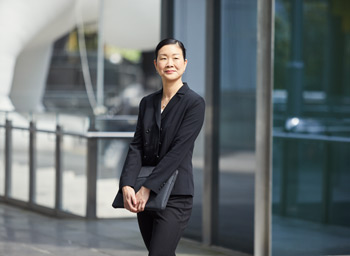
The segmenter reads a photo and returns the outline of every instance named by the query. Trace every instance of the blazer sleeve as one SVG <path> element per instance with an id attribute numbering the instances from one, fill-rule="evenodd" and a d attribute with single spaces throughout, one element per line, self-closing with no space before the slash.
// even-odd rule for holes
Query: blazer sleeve
<path id="1" fill-rule="evenodd" d="M 193 146 L 196 139 L 200 131 L 204 121 L 205 105 L 204 99 L 202 97 L 198 97 L 191 106 L 187 109 L 182 122 L 178 131 L 174 138 L 174 139 L 169 151 L 167 153 L 160 161 L 157 165 L 152 173 L 147 179 L 143 186 L 147 187 L 157 194 L 161 189 L 163 184 L 172 174 L 179 166 L 186 155 Z"/>
<path id="2" fill-rule="evenodd" d="M 130 144 L 128 152 L 123 168 L 121 175 L 119 185 L 119 189 L 125 186 L 129 186 L 133 187 L 140 170 L 142 166 L 142 159 L 143 151 L 142 153 L 143 148 L 142 143 L 143 143 L 141 122 L 142 118 L 142 112 L 144 104 L 144 99 L 142 99 L 139 106 L 139 111 L 137 123 L 135 133 L 133 139 Z"/>

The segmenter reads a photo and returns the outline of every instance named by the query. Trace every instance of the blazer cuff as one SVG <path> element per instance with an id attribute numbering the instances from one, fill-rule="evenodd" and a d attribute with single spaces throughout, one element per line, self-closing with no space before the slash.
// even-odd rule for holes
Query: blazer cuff
<path id="1" fill-rule="evenodd" d="M 119 186 L 120 190 L 121 189 L 125 186 L 129 186 L 133 188 L 134 188 L 134 184 L 130 182 L 126 181 L 120 181 Z"/>
<path id="2" fill-rule="evenodd" d="M 158 194 L 161 190 L 165 184 L 165 183 L 162 185 L 158 186 L 154 184 L 151 184 L 147 183 L 147 181 L 141 186 L 143 186 L 151 190 L 153 193 Z"/>

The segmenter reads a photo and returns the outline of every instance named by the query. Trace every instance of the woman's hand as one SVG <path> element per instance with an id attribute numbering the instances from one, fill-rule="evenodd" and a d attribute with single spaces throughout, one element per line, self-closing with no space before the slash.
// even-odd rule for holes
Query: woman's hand
<path id="1" fill-rule="evenodd" d="M 122 189 L 123 195 L 124 204 L 124 208 L 130 211 L 131 212 L 136 213 L 138 212 L 137 207 L 137 202 L 134 189 L 132 187 L 128 186 L 124 186 Z"/>
<path id="2" fill-rule="evenodd" d="M 144 211 L 145 207 L 146 204 L 149 198 L 150 194 L 150 189 L 146 188 L 147 187 L 142 186 L 138 192 L 136 193 L 137 207 L 137 212 L 141 212 Z"/>

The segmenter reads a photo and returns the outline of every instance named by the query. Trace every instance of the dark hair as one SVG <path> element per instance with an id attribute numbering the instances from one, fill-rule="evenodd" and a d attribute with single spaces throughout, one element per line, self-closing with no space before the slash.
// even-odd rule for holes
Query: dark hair
<path id="1" fill-rule="evenodd" d="M 155 50 L 155 59 L 157 60 L 159 50 L 164 46 L 167 45 L 172 44 L 176 44 L 181 48 L 183 55 L 185 61 L 186 59 L 186 50 L 182 42 L 178 40 L 172 38 L 168 38 L 159 42 Z"/>

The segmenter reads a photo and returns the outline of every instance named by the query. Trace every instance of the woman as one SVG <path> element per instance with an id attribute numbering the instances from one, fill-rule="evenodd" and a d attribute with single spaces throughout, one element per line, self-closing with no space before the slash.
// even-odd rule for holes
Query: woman
<path id="1" fill-rule="evenodd" d="M 130 145 L 121 176 L 120 181 L 120 188 L 123 192 L 124 206 L 127 210 L 136 213 L 141 233 L 150 256 L 173 256 L 182 233 L 188 223 L 192 209 L 192 200 L 194 193 L 194 187 L 192 167 L 192 157 L 194 142 L 200 131 L 204 120 L 205 104 L 204 99 L 190 89 L 187 84 L 182 82 L 182 76 L 187 66 L 186 51 L 184 46 L 180 41 L 173 39 L 165 39 L 159 43 L 155 50 L 155 56 L 154 65 L 162 81 L 162 89 L 143 98 L 140 102 L 138 120 L 134 137 Z M 178 175 L 168 202 L 166 209 L 159 211 L 150 211 L 144 209 L 151 192 L 156 193 L 161 190 L 163 183 L 178 169 Z M 133 187 L 141 166 L 156 166 L 139 191 L 134 191 Z"/>

